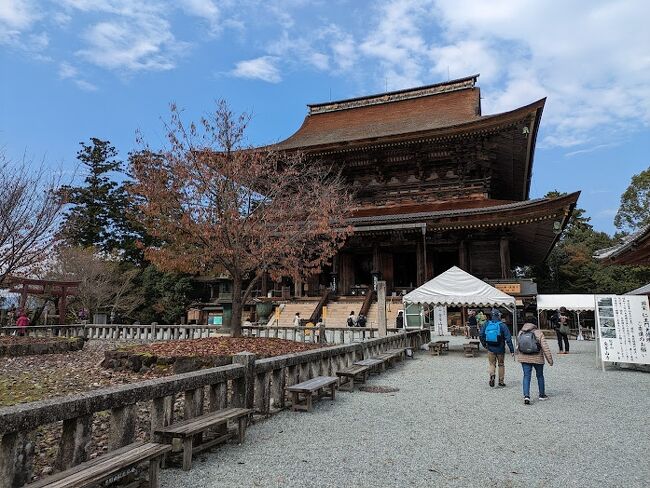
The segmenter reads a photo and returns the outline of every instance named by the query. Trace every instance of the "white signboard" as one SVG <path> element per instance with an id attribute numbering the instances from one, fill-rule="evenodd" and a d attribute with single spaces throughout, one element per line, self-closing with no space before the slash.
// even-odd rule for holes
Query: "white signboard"
<path id="1" fill-rule="evenodd" d="M 433 313 L 433 324 L 434 328 L 433 333 L 440 336 L 448 335 L 448 329 L 447 306 L 435 306 Z"/>
<path id="2" fill-rule="evenodd" d="M 600 341 L 601 358 L 603 362 L 615 362 L 645 364 L 650 364 L 650 308 L 647 296 L 636 296 L 599 295 L 595 296 L 596 304 L 596 318 Z"/>

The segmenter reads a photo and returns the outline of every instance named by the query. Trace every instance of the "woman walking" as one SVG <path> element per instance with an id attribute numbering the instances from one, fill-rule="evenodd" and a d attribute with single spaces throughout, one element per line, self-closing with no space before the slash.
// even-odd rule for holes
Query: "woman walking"
<path id="1" fill-rule="evenodd" d="M 521 363 L 523 372 L 523 385 L 524 405 L 530 405 L 530 387 L 532 372 L 533 368 L 536 374 L 539 392 L 539 400 L 545 400 L 548 398 L 545 392 L 545 385 L 543 369 L 545 361 L 551 366 L 553 365 L 553 358 L 549 347 L 542 332 L 538 329 L 535 323 L 535 319 L 530 319 L 529 322 L 525 323 L 518 335 L 517 360 Z"/>

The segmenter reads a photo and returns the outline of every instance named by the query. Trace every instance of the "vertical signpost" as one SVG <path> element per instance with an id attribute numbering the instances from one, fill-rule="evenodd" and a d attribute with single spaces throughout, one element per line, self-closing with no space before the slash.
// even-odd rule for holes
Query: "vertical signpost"
<path id="1" fill-rule="evenodd" d="M 602 369 L 605 370 L 605 362 L 610 362 L 640 364 L 650 364 L 650 308 L 647 296 L 621 295 L 596 295 L 596 320 Z"/>

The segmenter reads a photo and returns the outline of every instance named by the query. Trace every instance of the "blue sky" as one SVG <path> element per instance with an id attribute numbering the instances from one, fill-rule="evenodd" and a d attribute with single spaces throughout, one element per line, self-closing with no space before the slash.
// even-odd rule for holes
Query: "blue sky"
<path id="1" fill-rule="evenodd" d="M 506 111 L 548 96 L 534 166 L 532 197 L 541 196 L 550 190 L 583 191 L 580 202 L 598 229 L 613 232 L 613 217 L 631 176 L 650 166 L 650 3 L 645 0 L 613 1 L 583 0 L 490 0 L 329 0 L 176 0 L 0 0 L 0 146 L 10 158 L 44 159 L 53 169 L 75 170 L 78 143 L 92 137 L 109 139 L 123 155 L 135 148 L 135 133 L 139 128 L 153 146 L 164 137 L 160 118 L 166 116 L 171 101 L 184 108 L 188 118 L 195 119 L 210 109 L 217 98 L 226 98 L 236 110 L 253 112 L 249 143 L 261 144 L 283 139 L 296 130 L 307 112 L 305 104 L 384 91 L 432 83 L 479 72 L 484 114 Z"/>

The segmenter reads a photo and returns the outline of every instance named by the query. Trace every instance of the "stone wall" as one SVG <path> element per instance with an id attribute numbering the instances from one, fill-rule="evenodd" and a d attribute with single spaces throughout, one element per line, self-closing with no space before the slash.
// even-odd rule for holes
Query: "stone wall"
<path id="1" fill-rule="evenodd" d="M 48 354 L 58 354 L 81 350 L 85 343 L 84 339 L 80 337 L 66 338 L 46 338 L 32 339 L 29 337 L 11 337 L 9 341 L 0 340 L 0 357 L 6 356 L 11 357 Z"/>

